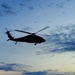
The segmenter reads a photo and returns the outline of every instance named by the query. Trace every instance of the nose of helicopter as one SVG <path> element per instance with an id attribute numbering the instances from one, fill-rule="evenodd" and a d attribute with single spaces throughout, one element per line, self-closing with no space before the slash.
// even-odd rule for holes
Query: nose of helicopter
<path id="1" fill-rule="evenodd" d="M 45 42 L 47 40 L 43 39 L 42 38 L 42 42 Z"/>

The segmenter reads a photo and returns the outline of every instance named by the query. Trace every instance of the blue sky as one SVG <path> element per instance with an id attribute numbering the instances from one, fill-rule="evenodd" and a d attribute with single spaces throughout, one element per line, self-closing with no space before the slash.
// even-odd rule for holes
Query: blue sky
<path id="1" fill-rule="evenodd" d="M 1 24 L 0 33 L 0 54 L 0 74 L 3 75 L 75 75 L 75 37 L 75 0 L 9 0 L 3 1 L 5 0 L 0 0 L 0 26 Z M 48 26 L 49 26 L 49 28 L 37 34 L 44 34 L 40 36 L 44 37 L 46 40 L 46 42 L 41 44 L 37 44 L 36 47 L 34 44 L 26 43 L 17 43 L 15 46 L 15 42 L 11 41 L 7 42 L 6 41 L 8 38 L 5 32 L 6 32 L 6 28 L 11 31 L 12 36 L 17 37 L 28 35 L 26 34 L 13 31 L 15 29 L 19 29 L 31 32 L 35 32 L 47 26 Z"/>

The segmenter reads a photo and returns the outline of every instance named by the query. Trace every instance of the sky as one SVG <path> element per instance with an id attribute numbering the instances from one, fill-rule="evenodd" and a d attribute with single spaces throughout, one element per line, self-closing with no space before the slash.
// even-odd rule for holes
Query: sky
<path id="1" fill-rule="evenodd" d="M 0 38 L 0 75 L 75 75 L 75 0 L 0 0 Z M 18 42 L 15 46 L 15 42 L 14 41 L 10 41 L 6 42 L 8 38 L 6 34 L 6 31 L 9 30 L 11 34 L 14 38 L 25 36 L 28 35 L 23 33 L 14 31 L 16 29 L 18 29 L 30 32 L 36 32 L 41 29 L 47 26 L 48 26 L 50 27 L 36 34 L 44 38 L 46 41 L 45 43 L 37 44 L 35 47 L 34 43 L 26 43 Z"/>

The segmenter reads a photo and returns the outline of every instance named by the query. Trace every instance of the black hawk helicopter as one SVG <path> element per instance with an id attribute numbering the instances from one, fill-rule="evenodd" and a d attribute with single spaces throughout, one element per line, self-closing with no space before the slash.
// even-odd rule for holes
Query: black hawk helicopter
<path id="1" fill-rule="evenodd" d="M 35 34 L 46 29 L 50 27 L 48 26 L 34 33 L 32 33 L 20 30 L 15 29 L 14 31 L 16 31 L 29 34 L 29 35 L 22 37 L 17 38 L 11 37 L 13 36 L 9 33 L 11 32 L 7 30 L 6 34 L 8 35 L 9 39 L 6 41 L 12 40 L 10 41 L 15 41 L 16 43 L 14 44 L 17 44 L 17 42 L 21 42 L 34 43 L 35 45 L 39 43 L 42 43 L 46 41 L 44 38 L 37 35 Z"/>

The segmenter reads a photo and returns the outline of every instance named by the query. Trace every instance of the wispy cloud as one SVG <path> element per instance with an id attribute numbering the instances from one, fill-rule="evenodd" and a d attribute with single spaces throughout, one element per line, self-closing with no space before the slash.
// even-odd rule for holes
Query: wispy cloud
<path id="1" fill-rule="evenodd" d="M 25 27 L 27 28 L 21 28 L 24 30 L 30 30 L 32 28 L 29 27 Z"/>
<path id="2" fill-rule="evenodd" d="M 9 64 L 4 62 L 0 62 L 0 74 L 3 75 L 75 75 L 75 73 L 68 73 L 68 72 L 66 73 L 62 72 L 64 73 L 59 72 L 60 69 L 55 70 L 49 69 L 51 70 L 38 71 L 29 71 L 25 69 L 28 68 L 32 67 L 31 68 L 33 67 L 31 65 L 27 65 L 17 64 Z"/>
<path id="3" fill-rule="evenodd" d="M 43 71 L 31 72 L 26 72 L 21 74 L 26 75 L 75 75 L 75 72 L 71 73 L 73 72 L 69 73 L 71 72 L 61 72 L 53 70 L 48 71 L 50 70 L 45 70 L 47 71 Z"/>
<path id="4" fill-rule="evenodd" d="M 59 71 L 57 70 L 53 70 L 49 69 L 51 70 L 39 71 L 30 71 L 25 69 L 32 67 L 31 68 L 33 67 L 30 65 L 16 64 L 9 64 L 4 62 L 0 62 L 0 74 L 4 75 L 8 74 L 9 75 L 63 75 L 61 74 L 55 73 Z"/>
<path id="5" fill-rule="evenodd" d="M 19 71 L 17 72 L 21 71 L 19 72 L 24 71 L 24 72 L 28 70 L 26 69 L 32 66 L 31 65 L 27 65 L 17 64 L 13 63 L 15 64 L 10 64 L 2 62 L 0 62 L 0 70 L 7 71 Z"/>
<path id="6" fill-rule="evenodd" d="M 9 10 L 13 8 L 11 7 L 7 4 L 3 3 L 5 4 L 1 4 L 1 7 L 4 9 L 9 9 Z"/>
<path id="7" fill-rule="evenodd" d="M 28 8 L 29 10 L 33 10 L 33 9 L 39 8 L 42 9 L 42 6 L 44 8 L 46 7 L 46 8 L 49 7 L 49 8 L 53 8 L 53 7 L 59 9 L 60 8 L 64 9 L 66 3 L 70 2 L 70 0 L 66 0 L 66 1 L 59 1 L 59 2 L 57 1 L 57 2 L 51 1 L 49 0 L 47 1 L 47 0 L 41 0 L 41 1 L 40 0 L 37 2 L 35 0 L 7 0 L 7 1 L 3 1 L 4 0 L 0 1 L 0 12 L 1 12 L 1 15 L 4 15 L 7 14 L 8 15 L 8 14 L 15 14 L 22 11 L 23 9 Z M 46 6 L 44 7 L 44 6 Z"/>
<path id="8" fill-rule="evenodd" d="M 16 14 L 15 7 L 14 9 L 13 5 L 8 2 L 9 3 L 5 2 L 2 2 L 0 5 L 1 5 L 0 9 L 1 8 L 0 12 L 2 13 L 2 17 L 3 16 L 7 14 Z"/>
<path id="9" fill-rule="evenodd" d="M 69 73 L 71 72 L 60 72 L 57 70 L 47 70 L 43 71 L 39 71 L 33 72 L 35 71 L 31 72 L 29 72 L 21 73 L 24 75 L 75 75 L 75 72 L 71 73 L 73 72 Z"/>
<path id="10" fill-rule="evenodd" d="M 31 72 L 26 72 L 22 74 L 24 75 L 65 75 L 56 71 L 58 70 L 45 70 L 47 71 L 43 71 Z"/>
<path id="11" fill-rule="evenodd" d="M 15 14 L 23 10 L 21 9 L 26 6 L 27 3 L 31 2 L 33 0 L 8 0 L 6 1 L 0 1 L 0 15 L 5 16 L 3 15 Z M 33 9 L 33 7 L 32 6 L 28 7 L 30 6 L 27 6 L 29 9 Z"/>
<path id="12" fill-rule="evenodd" d="M 1 4 L 1 9 L 3 13 L 8 14 L 15 14 L 16 13 L 11 5 L 4 3 Z"/>
<path id="13" fill-rule="evenodd" d="M 23 73 L 23 75 L 47 75 L 47 72 L 43 72 L 39 71 L 40 72 L 31 72 Z"/>
<path id="14" fill-rule="evenodd" d="M 37 54 L 41 54 L 46 53 L 46 54 L 51 53 L 56 53 L 69 52 L 75 52 L 75 25 L 70 25 L 66 26 L 62 26 L 58 28 L 60 29 L 58 29 L 54 32 L 52 32 L 50 36 L 47 36 L 45 37 L 47 41 L 45 45 L 42 47 L 40 48 L 44 50 L 41 50 L 43 51 L 37 52 Z"/>

